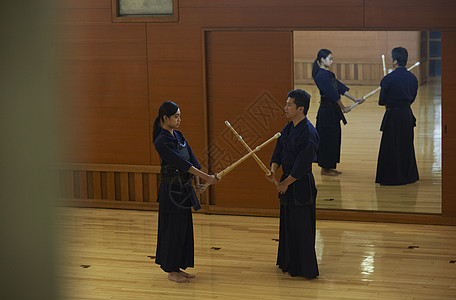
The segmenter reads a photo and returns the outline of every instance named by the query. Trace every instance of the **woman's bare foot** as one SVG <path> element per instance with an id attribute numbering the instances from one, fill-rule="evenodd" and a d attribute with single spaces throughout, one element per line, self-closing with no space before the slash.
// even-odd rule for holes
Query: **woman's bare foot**
<path id="1" fill-rule="evenodd" d="M 186 278 L 195 278 L 196 276 L 197 275 L 190 274 L 185 272 L 181 270 L 180 269 L 179 274 Z"/>
<path id="2" fill-rule="evenodd" d="M 185 277 L 178 272 L 170 272 L 168 275 L 168 279 L 172 281 L 174 281 L 178 283 L 187 283 L 191 281 Z"/>

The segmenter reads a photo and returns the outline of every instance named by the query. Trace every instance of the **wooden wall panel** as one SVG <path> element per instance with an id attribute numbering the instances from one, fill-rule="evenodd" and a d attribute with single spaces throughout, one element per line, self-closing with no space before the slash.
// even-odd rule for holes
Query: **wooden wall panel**
<path id="1" fill-rule="evenodd" d="M 304 1 L 300 0 L 272 1 L 249 0 L 226 1 L 221 0 L 217 1 L 210 0 L 200 1 L 181 1 L 180 6 L 181 11 L 180 16 L 181 23 L 192 25 L 201 25 L 204 27 L 235 27 L 240 28 L 251 27 L 264 28 L 271 27 L 275 28 L 286 27 L 324 28 L 351 27 L 359 27 L 363 26 L 363 0 L 329 0 L 322 2 Z"/>
<path id="2" fill-rule="evenodd" d="M 456 10 L 456 1 L 452 0 L 384 0 L 380 1 L 376 0 L 365 0 L 365 22 L 364 26 L 367 28 L 389 28 L 394 30 L 401 29 L 410 29 L 414 30 L 421 29 L 428 30 L 433 29 L 456 28 L 456 22 L 455 14 Z"/>
<path id="3" fill-rule="evenodd" d="M 101 175 L 99 171 L 94 171 L 96 172 L 92 172 L 92 176 L 93 184 L 92 183 L 93 189 L 93 198 L 96 199 L 101 199 Z"/>
<path id="4" fill-rule="evenodd" d="M 168 100 L 175 102 L 180 106 L 182 119 L 180 130 L 183 132 L 193 151 L 202 165 L 204 159 L 202 155 L 206 150 L 206 138 L 204 134 L 205 114 L 204 115 L 203 83 L 202 50 L 201 28 L 176 25 L 148 24 L 147 36 L 148 42 L 148 73 L 150 112 L 150 125 L 151 131 L 161 103 Z M 159 164 L 159 157 L 152 145 L 151 154 L 151 164 Z"/>
<path id="5" fill-rule="evenodd" d="M 114 200 L 116 199 L 116 195 L 115 178 L 115 173 L 113 172 L 106 172 L 106 199 L 110 200 Z"/>
<path id="6" fill-rule="evenodd" d="M 88 180 L 87 172 L 79 172 L 79 194 L 81 198 L 88 198 L 88 184 L 87 180 Z"/>
<path id="7" fill-rule="evenodd" d="M 214 31 L 206 33 L 207 57 L 207 68 L 209 147 L 209 159 L 212 172 L 220 171 L 235 161 L 247 152 L 224 124 L 227 119 L 243 137 L 247 144 L 253 149 L 281 130 L 287 121 L 284 117 L 283 110 L 287 92 L 292 89 L 293 84 L 291 76 L 292 32 L 240 31 L 234 32 Z M 254 160 L 248 160 L 223 179 L 221 183 L 211 188 L 211 203 L 218 206 L 268 208 L 278 207 L 278 201 L 275 195 L 275 187 L 266 180 L 263 173 Z M 261 151 L 259 157 L 268 165 L 274 147 L 273 143 Z"/>
<path id="8" fill-rule="evenodd" d="M 147 74 L 144 63 L 112 62 L 107 61 L 92 63 L 88 62 L 78 63 L 68 63 L 67 67 L 73 70 L 68 77 L 79 77 L 67 84 L 69 94 L 62 112 L 67 127 L 62 128 L 61 136 L 70 138 L 67 142 L 69 149 L 66 156 L 69 161 L 76 162 L 119 163 L 149 163 L 149 121 L 147 97 L 147 93 L 140 91 L 147 85 L 145 76 L 137 73 Z"/>
<path id="9" fill-rule="evenodd" d="M 454 102 L 454 98 L 456 94 L 456 58 L 454 54 L 456 47 L 456 31 L 450 32 L 443 32 L 442 39 L 442 128 L 442 216 L 452 217 L 456 217 L 456 192 L 454 187 L 456 180 L 456 162 L 454 158 L 456 151 L 456 106 Z"/>
<path id="10" fill-rule="evenodd" d="M 142 176 L 144 174 L 138 173 L 134 173 L 134 200 L 137 202 L 143 202 L 144 200 L 144 195 L 143 197 L 144 192 L 143 187 L 143 181 Z"/>
<path id="11" fill-rule="evenodd" d="M 58 33 L 61 48 L 65 55 L 61 59 L 61 71 L 64 79 L 59 110 L 62 117 L 62 125 L 59 129 L 65 144 L 64 160 L 74 162 L 145 164 L 150 163 L 149 116 L 145 24 L 115 25 L 111 23 L 110 1 L 101 1 L 85 2 L 87 6 L 64 4 L 58 11 L 67 18 L 60 18 L 61 29 Z"/>
<path id="12" fill-rule="evenodd" d="M 111 0 L 77 0 L 79 1 L 71 0 L 64 0 L 60 1 L 56 1 L 55 4 L 57 8 L 70 9 L 82 9 L 86 8 L 95 9 L 101 9 L 105 8 L 106 9 L 111 8 Z"/>
<path id="13" fill-rule="evenodd" d="M 100 207 L 135 209 L 155 210 L 159 207 L 156 201 L 159 182 L 157 179 L 160 171 L 159 167 L 147 165 L 126 165 L 104 164 L 72 164 L 60 164 L 61 182 L 61 187 L 60 194 L 61 198 L 66 199 L 67 204 L 75 206 Z"/>

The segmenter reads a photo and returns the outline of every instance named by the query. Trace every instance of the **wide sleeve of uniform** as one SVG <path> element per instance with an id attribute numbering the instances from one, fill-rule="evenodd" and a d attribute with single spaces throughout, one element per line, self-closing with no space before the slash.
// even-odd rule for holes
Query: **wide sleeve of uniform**
<path id="1" fill-rule="evenodd" d="M 381 80 L 380 85 L 381 88 L 379 96 L 379 100 L 378 104 L 382 106 L 386 105 L 387 96 L 388 78 L 390 78 L 386 76 Z"/>
<path id="2" fill-rule="evenodd" d="M 412 98 L 410 104 L 412 104 L 415 100 L 417 95 L 418 87 L 418 79 L 411 73 L 409 74 L 413 75 L 412 77 L 413 82 L 411 90 L 411 96 Z"/>
<path id="3" fill-rule="evenodd" d="M 200 169 L 201 169 L 201 167 L 192 150 L 189 144 L 187 143 L 188 150 L 190 157 L 190 162 L 195 168 Z"/>
<path id="4" fill-rule="evenodd" d="M 274 151 L 271 158 L 270 165 L 272 165 L 272 163 L 276 163 L 280 166 L 282 162 L 281 163 L 281 159 L 282 145 L 282 135 L 277 139 Z"/>
<path id="5" fill-rule="evenodd" d="M 281 131 L 281 135 L 277 140 L 276 144 L 270 163 L 271 166 L 273 162 L 274 163 L 277 163 L 279 166 L 282 165 L 282 153 L 284 145 L 283 146 L 284 140 L 285 138 L 286 140 L 286 130 L 288 125 L 289 127 L 289 122 Z"/>
<path id="6" fill-rule="evenodd" d="M 350 89 L 338 80 L 336 78 L 338 88 L 338 92 L 340 95 L 344 95 L 346 92 L 350 90 Z"/>
<path id="7" fill-rule="evenodd" d="M 316 144 L 319 142 L 309 139 L 309 133 L 308 128 L 305 133 L 299 139 L 299 141 L 295 141 L 298 143 L 299 152 L 298 152 L 292 169 L 290 175 L 294 178 L 298 180 L 302 179 L 304 175 L 306 175 L 311 171 L 312 167 L 312 163 L 314 159 L 314 154 L 316 153 L 318 145 Z"/>
<path id="8" fill-rule="evenodd" d="M 175 138 L 169 134 L 169 136 L 166 134 L 160 134 L 157 138 L 154 144 L 157 151 L 161 159 L 164 164 L 169 164 L 183 172 L 187 172 L 193 164 L 185 159 L 179 152 L 177 148 L 177 144 Z"/>

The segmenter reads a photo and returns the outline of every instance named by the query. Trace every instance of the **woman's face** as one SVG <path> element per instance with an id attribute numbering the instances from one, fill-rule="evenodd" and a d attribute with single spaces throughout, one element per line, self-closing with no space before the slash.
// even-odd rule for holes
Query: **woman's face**
<path id="1" fill-rule="evenodd" d="M 164 125 L 169 128 L 172 129 L 178 128 L 180 126 L 181 118 L 181 113 L 179 108 L 174 115 L 170 116 L 171 117 L 164 116 Z"/>
<path id="2" fill-rule="evenodd" d="M 334 55 L 330 54 L 325 58 L 321 58 L 321 67 L 328 68 L 330 68 L 333 62 L 333 56 Z"/>

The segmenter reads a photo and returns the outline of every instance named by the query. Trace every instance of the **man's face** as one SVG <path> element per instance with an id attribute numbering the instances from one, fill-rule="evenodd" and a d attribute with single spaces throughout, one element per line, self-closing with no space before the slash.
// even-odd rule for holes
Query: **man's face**
<path id="1" fill-rule="evenodd" d="M 286 104 L 284 110 L 288 118 L 292 119 L 296 116 L 297 116 L 300 110 L 302 110 L 301 108 L 297 108 L 295 103 L 294 98 L 287 97 L 289 98 L 286 100 Z"/>

